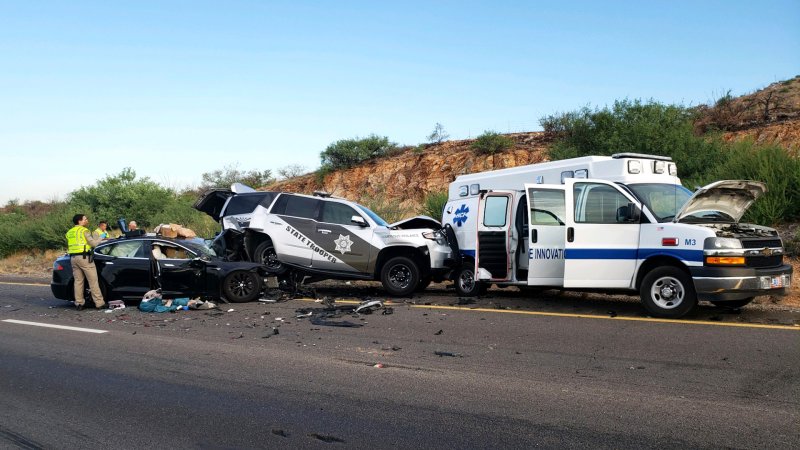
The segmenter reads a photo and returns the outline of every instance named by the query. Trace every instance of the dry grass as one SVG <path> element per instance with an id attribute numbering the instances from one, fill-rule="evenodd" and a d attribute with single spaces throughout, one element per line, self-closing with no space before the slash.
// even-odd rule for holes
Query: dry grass
<path id="1" fill-rule="evenodd" d="M 64 250 L 49 250 L 45 251 L 28 251 L 20 252 L 0 260 L 0 274 L 5 275 L 30 276 L 46 278 L 50 276 L 55 259 L 65 253 Z"/>

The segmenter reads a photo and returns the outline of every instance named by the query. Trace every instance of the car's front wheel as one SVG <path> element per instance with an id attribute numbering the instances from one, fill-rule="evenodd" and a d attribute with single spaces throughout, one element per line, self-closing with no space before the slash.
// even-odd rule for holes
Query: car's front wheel
<path id="1" fill-rule="evenodd" d="M 670 318 L 679 318 L 691 311 L 697 305 L 697 298 L 691 278 L 680 268 L 672 266 L 663 266 L 650 271 L 643 279 L 640 289 L 641 300 L 646 310 L 655 317 Z"/>
<path id="2" fill-rule="evenodd" d="M 411 294 L 420 285 L 420 272 L 416 263 L 408 257 L 399 256 L 391 259 L 384 265 L 381 274 L 381 280 L 384 287 L 390 295 L 397 296 L 406 296 Z"/>
<path id="3" fill-rule="evenodd" d="M 249 302 L 257 298 L 261 290 L 261 278 L 255 272 L 241 271 L 235 271 L 226 276 L 223 282 L 222 290 L 226 299 L 232 302 L 239 303 Z"/>
<path id="4" fill-rule="evenodd" d="M 276 275 L 280 275 L 284 273 L 288 270 L 288 267 L 279 261 L 275 250 L 273 244 L 270 240 L 266 240 L 257 246 L 254 252 L 254 261 L 265 266 L 269 272 Z"/>

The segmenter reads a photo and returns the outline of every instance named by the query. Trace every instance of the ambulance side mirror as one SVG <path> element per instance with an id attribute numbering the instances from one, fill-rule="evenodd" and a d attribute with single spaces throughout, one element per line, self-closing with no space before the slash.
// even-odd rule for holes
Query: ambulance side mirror
<path id="1" fill-rule="evenodd" d="M 351 222 L 361 227 L 368 227 L 368 224 L 364 218 L 360 216 L 356 215 L 355 215 L 351 217 Z"/>

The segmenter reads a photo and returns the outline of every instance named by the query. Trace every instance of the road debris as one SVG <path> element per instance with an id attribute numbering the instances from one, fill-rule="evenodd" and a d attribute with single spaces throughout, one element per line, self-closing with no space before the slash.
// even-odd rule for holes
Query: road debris
<path id="1" fill-rule="evenodd" d="M 345 443 L 345 440 L 339 438 L 334 436 L 327 435 L 323 435 L 316 433 L 309 433 L 308 436 L 316 439 L 326 443 Z"/>
<path id="2" fill-rule="evenodd" d="M 434 355 L 441 357 L 447 356 L 448 357 L 463 357 L 463 355 L 458 353 L 451 352 L 445 351 L 434 351 Z"/>
<path id="3" fill-rule="evenodd" d="M 370 314 L 374 311 L 378 309 L 383 308 L 383 302 L 376 300 L 365 300 L 358 305 L 355 309 L 354 312 L 358 314 Z"/>
<path id="4" fill-rule="evenodd" d="M 443 330 L 441 329 L 439 330 L 438 331 L 433 334 L 435 335 L 441 335 L 443 334 Z"/>

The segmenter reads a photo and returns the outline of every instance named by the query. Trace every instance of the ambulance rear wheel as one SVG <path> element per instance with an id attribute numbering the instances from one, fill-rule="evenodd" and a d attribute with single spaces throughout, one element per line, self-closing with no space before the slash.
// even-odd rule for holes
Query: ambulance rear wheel
<path id="1" fill-rule="evenodd" d="M 458 295 L 462 297 L 470 297 L 485 293 L 488 286 L 485 286 L 475 279 L 474 269 L 472 264 L 466 264 L 456 271 L 456 275 L 454 279 L 455 289 Z"/>
<path id="2" fill-rule="evenodd" d="M 682 269 L 672 266 L 662 266 L 654 269 L 645 276 L 640 287 L 641 300 L 645 308 L 652 316 L 664 318 L 680 318 L 692 310 L 697 305 L 697 298 L 691 278 Z"/>
<path id="3" fill-rule="evenodd" d="M 391 259 L 384 265 L 381 271 L 381 280 L 384 287 L 390 295 L 397 296 L 407 296 L 414 292 L 420 283 L 420 272 L 416 263 L 408 257 L 399 256 Z"/>
<path id="4" fill-rule="evenodd" d="M 265 266 L 269 272 L 276 275 L 284 274 L 289 268 L 278 260 L 277 254 L 271 241 L 267 240 L 257 246 L 254 252 L 254 261 Z"/>

